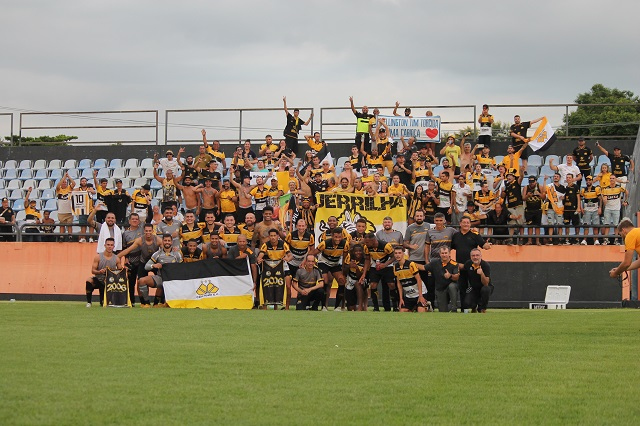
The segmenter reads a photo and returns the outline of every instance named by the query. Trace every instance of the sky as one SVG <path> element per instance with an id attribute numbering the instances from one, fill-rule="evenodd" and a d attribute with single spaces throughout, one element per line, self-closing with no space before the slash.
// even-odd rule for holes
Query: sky
<path id="1" fill-rule="evenodd" d="M 14 112 L 17 128 L 19 111 L 81 111 L 158 110 L 162 125 L 166 109 L 281 108 L 284 95 L 290 107 L 315 107 L 314 130 L 318 130 L 321 107 L 349 107 L 349 95 L 354 97 L 356 105 L 391 106 L 398 100 L 402 106 L 467 105 L 506 104 L 570 103 L 596 83 L 640 93 L 640 58 L 638 54 L 640 3 L 630 0 L 613 0 L 606 2 L 564 0 L 528 2 L 497 0 L 491 2 L 386 0 L 352 1 L 144 1 L 13 1 L 1 0 L 3 16 L 0 63 L 0 112 Z M 220 138 L 238 136 L 238 113 L 171 114 L 168 135 L 170 140 L 198 139 L 200 126 Z M 266 131 L 280 132 L 284 126 L 283 112 L 244 114 L 245 137 L 257 137 Z M 497 120 L 510 121 L 516 111 L 525 119 L 547 114 L 555 127 L 561 124 L 563 108 L 493 108 Z M 152 129 L 89 131 L 96 138 L 153 138 Z M 25 126 L 105 123 L 66 118 L 25 116 Z M 446 120 L 473 120 L 472 109 L 434 110 Z M 123 120 L 154 121 L 154 114 L 110 115 L 113 124 Z M 354 121 L 349 111 L 325 112 L 326 121 Z M 87 134 L 87 130 L 36 130 L 23 134 Z M 8 135 L 8 118 L 0 115 L 0 131 Z M 340 128 L 325 126 L 326 138 L 339 133 Z M 416 109 L 415 114 L 423 116 L 425 109 Z M 160 129 L 160 139 L 164 142 L 164 127 Z"/>

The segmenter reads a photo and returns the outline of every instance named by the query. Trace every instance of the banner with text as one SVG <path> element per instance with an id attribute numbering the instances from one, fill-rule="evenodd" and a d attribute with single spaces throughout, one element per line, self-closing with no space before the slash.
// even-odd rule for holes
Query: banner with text
<path id="1" fill-rule="evenodd" d="M 440 143 L 440 128 L 441 120 L 440 116 L 419 117 L 391 116 L 379 115 L 378 119 L 385 119 L 385 122 L 389 129 L 389 136 L 398 143 L 401 143 L 399 138 L 404 137 L 406 142 L 410 137 L 414 137 L 417 142 L 427 142 Z"/>
<path id="2" fill-rule="evenodd" d="M 333 193 L 323 192 L 315 194 L 318 207 L 315 218 L 315 233 L 316 241 L 320 240 L 320 235 L 329 228 L 327 222 L 329 216 L 335 216 L 338 220 L 338 226 L 343 227 L 350 233 L 356 230 L 356 220 L 363 218 L 367 223 L 366 232 L 376 232 L 382 229 L 383 219 L 388 216 L 392 218 L 394 229 L 404 234 L 407 227 L 407 200 L 397 196 L 369 196 L 347 193 Z"/>

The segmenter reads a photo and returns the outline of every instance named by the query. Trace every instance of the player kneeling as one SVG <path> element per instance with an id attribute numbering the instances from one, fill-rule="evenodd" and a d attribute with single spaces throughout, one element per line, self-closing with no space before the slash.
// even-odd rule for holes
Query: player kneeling
<path id="1" fill-rule="evenodd" d="M 366 274 L 363 273 L 368 268 L 367 264 L 370 264 L 370 259 L 366 257 L 362 245 L 356 243 L 345 258 L 343 266 L 343 274 L 346 278 L 345 293 L 346 306 L 349 311 L 367 311 L 368 305 L 367 287 Z"/>
<path id="2" fill-rule="evenodd" d="M 423 297 L 423 284 L 419 274 L 419 264 L 405 260 L 404 249 L 401 245 L 394 248 L 394 257 L 396 261 L 394 268 L 394 273 L 400 298 L 399 308 L 401 312 L 427 312 L 431 304 Z"/>
<path id="3" fill-rule="evenodd" d="M 107 269 L 116 270 L 121 269 L 121 261 L 114 252 L 115 244 L 114 238 L 106 238 L 104 244 L 105 250 L 95 256 L 92 265 L 92 272 L 93 276 L 86 280 L 86 307 L 91 308 L 92 294 L 95 289 L 99 289 L 100 300 L 100 304 L 102 307 L 104 300 L 105 284 Z"/>
<path id="4" fill-rule="evenodd" d="M 297 292 L 296 310 L 317 310 L 324 302 L 325 295 L 324 290 L 324 282 L 321 271 L 315 267 L 315 255 L 308 254 L 297 271 L 292 281 L 292 286 Z"/>

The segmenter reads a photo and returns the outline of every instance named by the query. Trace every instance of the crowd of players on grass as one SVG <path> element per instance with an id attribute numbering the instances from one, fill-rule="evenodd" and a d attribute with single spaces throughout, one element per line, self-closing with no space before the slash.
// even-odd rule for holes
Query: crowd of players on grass
<path id="1" fill-rule="evenodd" d="M 154 159 L 154 177 L 162 186 L 161 202 L 155 203 L 150 185 L 145 185 L 129 194 L 116 179 L 114 188 L 108 188 L 108 179 L 82 179 L 77 183 L 67 174 L 57 183 L 58 223 L 54 222 L 46 210 L 42 217 L 28 191 L 24 203 L 28 223 L 46 225 L 26 229 L 25 233 L 53 233 L 56 226 L 72 240 L 72 222 L 81 225 L 79 241 L 98 239 L 98 253 L 91 272 L 97 277 L 87 280 L 87 304 L 95 287 L 102 291 L 105 268 L 128 265 L 131 294 L 137 288 L 141 306 L 150 306 L 148 287 L 156 287 L 155 306 L 164 306 L 162 283 L 157 271 L 166 263 L 225 257 L 250 259 L 254 280 L 257 285 L 263 261 L 285 261 L 287 291 L 296 290 L 298 309 L 327 309 L 332 281 L 338 281 L 334 310 L 366 310 L 370 299 L 374 309 L 397 310 L 429 310 L 454 311 L 458 308 L 485 311 L 492 289 L 490 270 L 479 249 L 496 244 L 613 244 L 605 225 L 616 226 L 628 199 L 627 174 L 634 169 L 633 160 L 616 148 L 610 153 L 596 143 L 596 148 L 610 159 L 595 172 L 590 168 L 595 154 L 581 137 L 562 164 L 549 163 L 552 176 L 527 176 L 527 160 L 530 153 L 526 131 L 540 119 L 523 122 L 517 115 L 511 128 L 511 142 L 498 165 L 490 142 L 493 117 L 485 104 L 479 117 L 480 135 L 474 145 L 462 134 L 459 141 L 452 134 L 441 144 L 419 144 L 412 138 L 393 141 L 376 108 L 371 115 L 365 105 L 359 112 L 349 98 L 358 124 L 350 157 L 336 170 L 329 147 L 318 132 L 305 137 L 307 150 L 298 147 L 301 129 L 311 121 L 289 111 L 284 97 L 286 124 L 281 141 L 275 142 L 270 134 L 258 145 L 248 140 L 226 153 L 217 141 L 208 142 L 206 131 L 202 130 L 203 145 L 183 159 L 185 149 Z M 329 228 L 317 242 L 314 237 L 316 193 L 329 191 L 379 196 L 395 196 L 407 199 L 409 227 L 404 235 L 394 230 L 390 217 L 383 221 L 383 230 L 372 234 L 363 220 L 351 234 L 339 227 L 336 218 L 329 218 Z M 70 193 L 75 189 L 87 190 L 89 215 L 74 217 Z M 4 198 L 0 224 L 14 224 L 15 216 Z M 276 172 L 286 172 L 287 184 L 279 186 Z M 280 207 L 279 197 L 292 193 L 288 206 Z M 267 174 L 252 181 L 251 172 Z M 274 217 L 274 207 L 288 210 Z M 455 249 L 456 259 L 451 258 L 450 249 Z M 565 233 L 566 239 L 551 238 Z"/>

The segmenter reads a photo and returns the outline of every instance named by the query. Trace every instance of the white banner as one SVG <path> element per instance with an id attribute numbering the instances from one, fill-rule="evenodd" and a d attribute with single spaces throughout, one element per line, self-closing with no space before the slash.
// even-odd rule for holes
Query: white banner
<path id="1" fill-rule="evenodd" d="M 379 119 L 384 118 L 385 122 L 389 129 L 389 136 L 399 143 L 400 137 L 404 137 L 405 141 L 410 137 L 415 137 L 416 141 L 421 142 L 429 142 L 440 143 L 440 128 L 441 120 L 440 116 L 418 117 L 392 116 L 378 115 Z"/>

